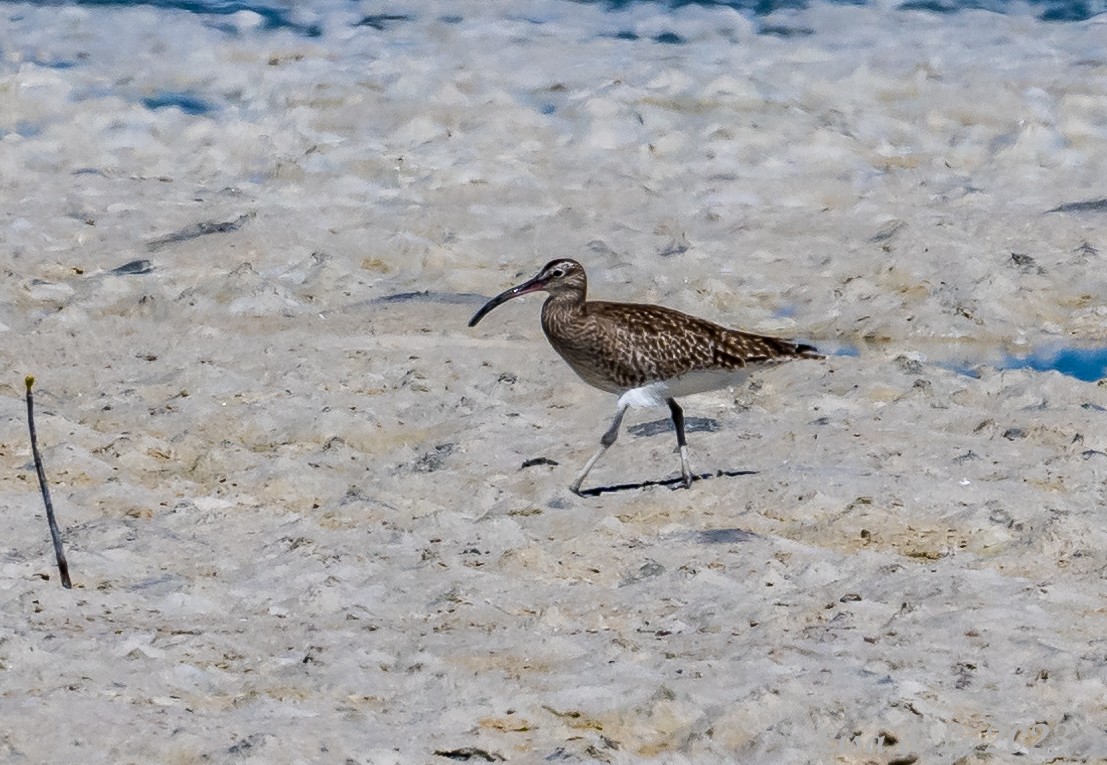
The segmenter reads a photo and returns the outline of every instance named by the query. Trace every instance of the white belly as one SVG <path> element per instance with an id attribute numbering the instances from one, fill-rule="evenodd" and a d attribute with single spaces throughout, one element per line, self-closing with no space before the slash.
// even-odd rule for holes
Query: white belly
<path id="1" fill-rule="evenodd" d="M 669 398 L 678 398 L 688 395 L 721 389 L 740 384 L 748 377 L 749 372 L 745 368 L 736 370 L 711 370 L 695 372 L 674 379 L 652 382 L 637 388 L 629 389 L 621 395 L 618 401 L 618 408 L 626 406 L 642 408 L 664 405 Z"/>

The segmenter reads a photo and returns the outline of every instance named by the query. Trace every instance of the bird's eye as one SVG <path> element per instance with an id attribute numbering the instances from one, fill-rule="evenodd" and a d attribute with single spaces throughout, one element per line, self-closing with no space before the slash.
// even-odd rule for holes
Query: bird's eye
<path id="1" fill-rule="evenodd" d="M 551 275 L 552 277 L 559 278 L 565 276 L 565 271 L 560 268 L 552 270 Z"/>

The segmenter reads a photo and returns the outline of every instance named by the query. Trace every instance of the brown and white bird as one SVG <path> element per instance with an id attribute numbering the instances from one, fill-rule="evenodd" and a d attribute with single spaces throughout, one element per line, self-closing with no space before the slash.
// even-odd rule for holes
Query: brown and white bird
<path id="1" fill-rule="evenodd" d="M 579 495 L 581 484 L 602 455 L 616 441 L 626 408 L 668 405 L 677 436 L 684 487 L 690 487 L 693 478 L 688 459 L 683 412 L 675 397 L 719 389 L 742 382 L 751 369 L 800 358 L 813 359 L 823 358 L 812 346 L 735 330 L 659 305 L 586 301 L 587 279 L 584 268 L 573 259 L 553 259 L 533 278 L 492 298 L 468 321 L 471 328 L 496 307 L 513 298 L 540 290 L 549 293 L 541 312 L 542 327 L 552 347 L 585 382 L 602 390 L 619 394 L 615 418 L 601 438 L 599 447 L 569 488 Z"/>

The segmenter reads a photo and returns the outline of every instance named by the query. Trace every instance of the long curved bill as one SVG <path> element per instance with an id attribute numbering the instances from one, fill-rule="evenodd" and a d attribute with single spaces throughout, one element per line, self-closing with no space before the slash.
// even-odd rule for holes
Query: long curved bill
<path id="1" fill-rule="evenodd" d="M 503 303 L 513 298 L 544 289 L 546 281 L 537 276 L 525 282 L 507 290 L 488 301 L 468 322 L 468 327 L 474 327 L 484 316 Z"/>

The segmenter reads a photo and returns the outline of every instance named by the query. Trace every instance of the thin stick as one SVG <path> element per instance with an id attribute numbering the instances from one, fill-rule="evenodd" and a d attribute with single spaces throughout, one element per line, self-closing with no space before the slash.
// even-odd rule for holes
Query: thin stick
<path id="1" fill-rule="evenodd" d="M 71 589 L 71 583 L 66 559 L 50 496 L 42 461 L 38 446 L 33 414 L 33 396 L 32 389 L 34 382 L 34 376 L 27 376 L 25 380 L 28 421 L 32 451 L 49 526 L 62 585 L 65 589 Z"/>

